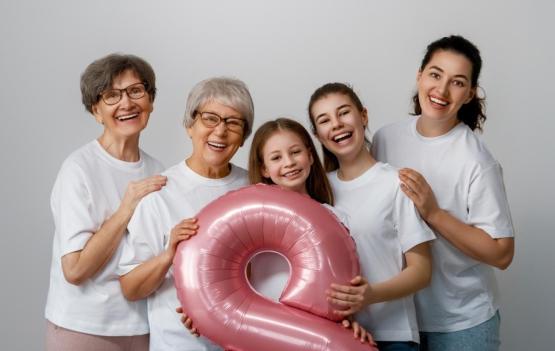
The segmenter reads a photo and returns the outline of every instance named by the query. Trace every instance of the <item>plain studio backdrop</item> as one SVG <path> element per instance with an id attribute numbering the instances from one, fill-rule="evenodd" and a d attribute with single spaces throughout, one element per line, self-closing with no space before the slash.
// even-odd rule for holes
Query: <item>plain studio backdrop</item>
<path id="1" fill-rule="evenodd" d="M 308 127 L 306 108 L 310 94 L 323 83 L 335 81 L 351 83 L 369 110 L 371 129 L 408 117 L 417 70 L 427 43 L 448 34 L 464 34 L 480 48 L 484 62 L 481 84 L 487 96 L 487 119 L 483 138 L 502 165 L 517 237 L 515 259 L 507 271 L 497 271 L 501 295 L 502 350 L 548 350 L 553 343 L 555 311 L 555 273 L 552 174 L 555 169 L 555 147 L 552 135 L 555 130 L 553 110 L 555 53 L 553 43 L 555 4 L 549 1 L 148 1 L 25 1 L 2 0 L 0 7 L 1 50 L 0 61 L 1 225 L 1 350 L 43 350 L 45 300 L 48 287 L 52 242 L 54 229 L 49 204 L 51 189 L 62 161 L 77 148 L 100 135 L 101 128 L 81 105 L 78 77 L 90 62 L 111 52 L 134 53 L 152 64 L 157 76 L 158 94 L 148 128 L 142 133 L 141 147 L 169 167 L 185 158 L 192 148 L 181 124 L 187 93 L 196 82 L 212 76 L 231 75 L 246 81 L 252 93 L 256 109 L 255 126 L 279 116 L 292 116 Z M 233 160 L 245 168 L 250 138 Z"/>

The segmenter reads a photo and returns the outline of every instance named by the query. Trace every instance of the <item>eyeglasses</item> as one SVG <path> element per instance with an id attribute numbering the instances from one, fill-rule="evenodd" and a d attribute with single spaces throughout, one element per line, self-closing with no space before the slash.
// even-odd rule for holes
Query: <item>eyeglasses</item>
<path id="1" fill-rule="evenodd" d="M 244 119 L 236 117 L 228 117 L 224 118 L 215 113 L 211 112 L 202 112 L 198 111 L 196 112 L 200 117 L 201 122 L 207 127 L 210 128 L 215 128 L 223 121 L 227 130 L 237 133 L 243 132 L 246 124 L 246 122 Z"/>
<path id="2" fill-rule="evenodd" d="M 108 105 L 113 105 L 118 103 L 122 99 L 124 91 L 129 98 L 134 100 L 142 98 L 146 92 L 146 83 L 136 83 L 122 89 L 110 89 L 103 92 L 100 95 L 103 101 Z"/>

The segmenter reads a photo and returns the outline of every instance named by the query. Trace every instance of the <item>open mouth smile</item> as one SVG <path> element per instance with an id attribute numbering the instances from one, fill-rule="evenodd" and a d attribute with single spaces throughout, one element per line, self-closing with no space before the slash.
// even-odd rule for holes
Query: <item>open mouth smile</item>
<path id="1" fill-rule="evenodd" d="M 352 132 L 346 132 L 337 135 L 332 138 L 333 141 L 337 143 L 339 143 L 352 137 Z"/>
<path id="2" fill-rule="evenodd" d="M 137 113 L 132 114 L 119 116 L 118 116 L 115 118 L 119 121 L 127 121 L 138 117 L 140 115 Z"/>

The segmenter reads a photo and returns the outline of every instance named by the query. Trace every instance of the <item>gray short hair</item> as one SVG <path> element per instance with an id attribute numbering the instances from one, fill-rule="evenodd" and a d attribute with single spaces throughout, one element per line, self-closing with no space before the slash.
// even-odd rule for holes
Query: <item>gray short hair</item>
<path id="1" fill-rule="evenodd" d="M 188 96 L 183 123 L 186 127 L 192 126 L 195 120 L 195 114 L 199 107 L 211 101 L 216 101 L 237 110 L 246 121 L 244 133 L 244 140 L 251 134 L 254 115 L 254 107 L 251 95 L 245 83 L 238 79 L 226 77 L 216 77 L 201 81 L 194 86 Z"/>
<path id="2" fill-rule="evenodd" d="M 89 64 L 81 76 L 80 85 L 82 97 L 82 101 L 87 111 L 92 112 L 92 106 L 96 104 L 100 98 L 100 94 L 107 89 L 111 88 L 114 78 L 128 70 L 133 71 L 145 85 L 151 101 L 153 102 L 156 94 L 155 75 L 151 66 L 142 58 L 132 55 L 112 53 Z"/>

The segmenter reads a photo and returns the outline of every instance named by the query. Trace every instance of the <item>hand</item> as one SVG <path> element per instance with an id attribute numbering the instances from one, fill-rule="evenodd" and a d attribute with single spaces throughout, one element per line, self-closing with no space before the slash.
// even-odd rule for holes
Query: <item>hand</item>
<path id="1" fill-rule="evenodd" d="M 345 307 L 347 309 L 339 310 L 334 310 L 335 313 L 344 317 L 354 314 L 369 304 L 373 303 L 372 296 L 372 288 L 366 279 L 360 276 L 357 276 L 350 281 L 350 286 L 335 284 L 331 284 L 330 288 L 327 292 L 327 300 L 331 303 L 338 306 Z"/>
<path id="2" fill-rule="evenodd" d="M 164 185 L 165 187 L 167 181 L 167 177 L 159 175 L 149 177 L 141 180 L 129 182 L 125 193 L 120 206 L 121 207 L 128 210 L 132 214 L 140 200 L 149 193 L 160 190 Z"/>
<path id="3" fill-rule="evenodd" d="M 178 223 L 171 231 L 169 244 L 166 252 L 168 252 L 171 259 L 173 260 L 173 257 L 175 254 L 177 246 L 181 241 L 187 240 L 197 233 L 198 227 L 196 218 L 187 218 Z"/>
<path id="4" fill-rule="evenodd" d="M 370 333 L 363 328 L 359 323 L 355 321 L 351 321 L 348 319 L 344 319 L 341 324 L 342 324 L 344 328 L 349 329 L 353 329 L 353 336 L 360 339 L 361 343 L 363 343 L 367 342 L 371 345 L 377 347 L 377 344 Z"/>
<path id="5" fill-rule="evenodd" d="M 399 171 L 399 177 L 401 181 L 401 189 L 413 202 L 421 216 L 425 221 L 429 221 L 431 217 L 440 211 L 438 204 L 432 189 L 423 176 L 414 170 L 408 168 L 404 168 Z"/>
<path id="6" fill-rule="evenodd" d="M 189 332 L 193 335 L 197 337 L 201 337 L 198 331 L 194 326 L 193 328 L 193 323 L 191 319 L 184 313 L 182 307 L 176 307 L 176 312 L 181 315 L 180 319 L 182 323 Z"/>

